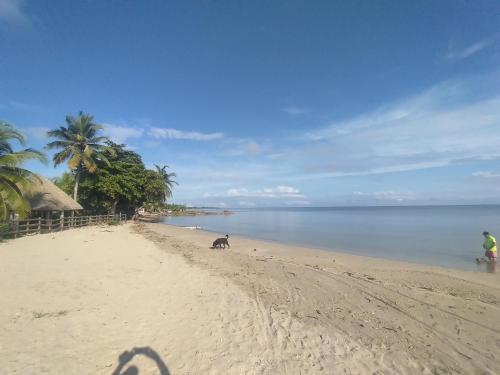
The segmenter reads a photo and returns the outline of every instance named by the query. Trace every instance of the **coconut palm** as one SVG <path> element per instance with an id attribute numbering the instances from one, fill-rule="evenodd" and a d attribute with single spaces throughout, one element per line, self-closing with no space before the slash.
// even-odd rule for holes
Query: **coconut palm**
<path id="1" fill-rule="evenodd" d="M 109 162 L 104 153 L 113 153 L 113 151 L 103 143 L 110 140 L 106 137 L 97 135 L 104 128 L 100 125 L 95 123 L 93 116 L 84 113 L 80 111 L 77 117 L 70 116 L 66 116 L 67 127 L 61 126 L 55 130 L 49 131 L 46 135 L 58 139 L 45 145 L 47 149 L 62 149 L 53 156 L 54 167 L 67 161 L 70 169 L 74 174 L 75 178 L 75 182 L 73 192 L 73 198 L 77 202 L 78 194 L 78 189 L 81 176 L 85 170 L 92 174 L 96 172 L 98 168 L 98 163 L 103 162 L 109 166 Z"/>
<path id="2" fill-rule="evenodd" d="M 176 173 L 168 173 L 167 171 L 168 165 L 165 165 L 161 167 L 155 164 L 156 172 L 162 179 L 164 183 L 164 190 L 162 193 L 162 200 L 165 201 L 172 196 L 172 189 L 174 184 L 177 185 L 179 184 L 172 178 L 176 177 Z"/>
<path id="3" fill-rule="evenodd" d="M 20 167 L 26 160 L 36 159 L 46 163 L 46 157 L 40 152 L 30 148 L 19 151 L 14 151 L 10 141 L 16 141 L 23 145 L 25 144 L 25 137 L 12 125 L 6 122 L 0 120 L 0 220 L 6 220 L 10 210 L 24 217 L 29 213 L 30 209 L 28 201 L 24 198 L 23 193 L 37 177 L 32 172 Z"/>

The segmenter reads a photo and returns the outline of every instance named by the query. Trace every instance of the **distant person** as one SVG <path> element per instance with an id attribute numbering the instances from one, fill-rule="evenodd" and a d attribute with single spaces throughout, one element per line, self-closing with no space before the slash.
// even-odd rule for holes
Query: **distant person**
<path id="1" fill-rule="evenodd" d="M 486 257 L 488 261 L 492 262 L 496 261 L 497 257 L 497 243 L 495 237 L 494 237 L 488 232 L 483 232 L 483 235 L 485 239 L 483 245 L 484 250 L 485 248 L 485 252 L 484 256 Z"/>

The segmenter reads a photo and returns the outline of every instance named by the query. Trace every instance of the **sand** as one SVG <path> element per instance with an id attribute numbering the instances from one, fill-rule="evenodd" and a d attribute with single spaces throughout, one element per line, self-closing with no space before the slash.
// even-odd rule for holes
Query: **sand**
<path id="1" fill-rule="evenodd" d="M 477 273 L 372 259 L 238 238 L 230 238 L 231 249 L 213 250 L 208 248 L 215 236 L 211 233 L 157 224 L 82 228 L 54 234 L 38 235 L 0 243 L 0 283 L 2 287 L 0 318 L 0 373 L 39 374 L 327 374 L 448 374 L 500 374 L 500 278 L 498 274 Z"/>

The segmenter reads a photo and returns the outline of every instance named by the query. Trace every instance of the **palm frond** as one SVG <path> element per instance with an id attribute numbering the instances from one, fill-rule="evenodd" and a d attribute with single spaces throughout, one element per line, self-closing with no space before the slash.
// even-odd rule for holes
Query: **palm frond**
<path id="1" fill-rule="evenodd" d="M 8 208 L 17 213 L 22 217 L 26 217 L 30 210 L 29 202 L 24 198 L 22 193 L 20 189 L 16 184 L 9 180 L 4 178 L 0 178 L 0 194 L 8 207 Z"/>
<path id="2" fill-rule="evenodd" d="M 87 169 L 89 173 L 95 173 L 97 169 L 97 164 L 94 159 L 90 156 L 84 154 L 82 159 L 83 163 Z"/>
<path id="3" fill-rule="evenodd" d="M 59 139 L 65 141 L 70 141 L 71 139 L 71 132 L 69 132 L 67 128 L 66 128 L 62 126 L 57 129 L 53 130 L 47 132 L 47 136 L 50 137 Z"/>
<path id="4" fill-rule="evenodd" d="M 65 140 L 63 141 L 57 141 L 49 142 L 45 147 L 45 149 L 49 149 L 64 148 L 69 146 L 73 144 L 75 142 L 71 141 Z"/>
<path id="5" fill-rule="evenodd" d="M 36 150 L 32 149 L 26 149 L 21 151 L 8 153 L 9 154 L 0 155 L 0 165 L 13 167 L 18 166 L 28 160 L 34 159 L 44 163 L 48 162 L 46 156 L 42 153 Z"/>
<path id="6" fill-rule="evenodd" d="M 24 145 L 25 143 L 25 139 L 24 135 L 20 132 L 11 124 L 2 120 L 0 120 L 0 139 L 3 141 L 8 141 L 12 139 L 13 139 L 17 140 L 20 144 Z"/>
<path id="7" fill-rule="evenodd" d="M 109 160 L 105 154 L 100 152 L 97 152 L 96 155 L 98 158 L 100 160 L 106 164 L 109 168 L 111 165 L 111 164 Z M 112 156 L 114 156 L 115 151 L 113 150 L 112 149 L 113 153 Z"/>
<path id="8" fill-rule="evenodd" d="M 68 164 L 71 170 L 75 170 L 79 168 L 82 162 L 82 154 L 80 153 L 73 153 L 70 158 Z"/>

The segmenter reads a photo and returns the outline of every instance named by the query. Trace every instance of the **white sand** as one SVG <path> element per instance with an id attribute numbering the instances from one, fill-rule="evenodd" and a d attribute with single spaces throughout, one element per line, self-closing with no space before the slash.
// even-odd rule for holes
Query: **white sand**
<path id="1" fill-rule="evenodd" d="M 204 232 L 151 224 L 152 225 L 89 228 L 13 240 L 0 245 L 0 283 L 2 287 L 0 318 L 0 372 L 26 374 L 112 374 L 119 364 L 119 355 L 136 347 L 151 347 L 150 357 L 159 356 L 172 374 L 312 374 L 435 373 L 500 374 L 500 278 L 496 275 L 447 270 L 302 249 L 242 239 L 230 239 L 231 250 L 216 251 L 207 249 L 214 236 Z M 160 373 L 154 361 L 144 355 L 137 355 L 121 367 L 121 375 L 135 365 L 141 375 Z"/>

